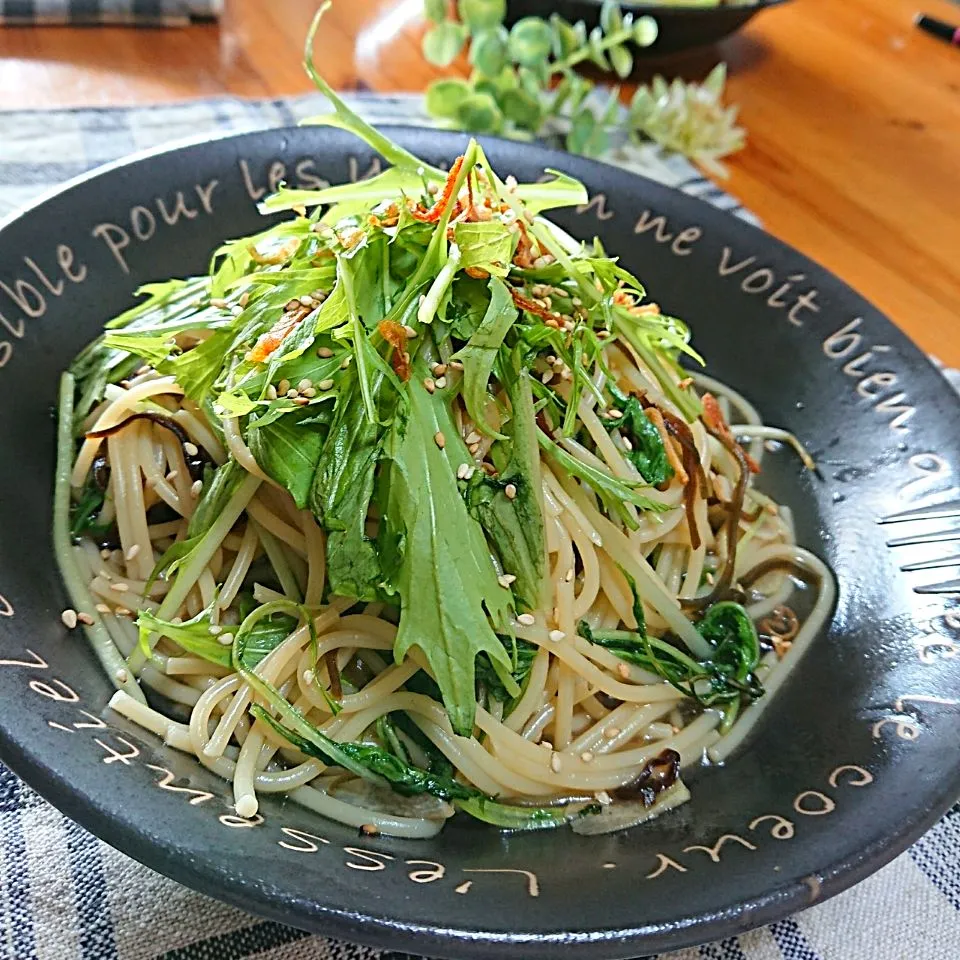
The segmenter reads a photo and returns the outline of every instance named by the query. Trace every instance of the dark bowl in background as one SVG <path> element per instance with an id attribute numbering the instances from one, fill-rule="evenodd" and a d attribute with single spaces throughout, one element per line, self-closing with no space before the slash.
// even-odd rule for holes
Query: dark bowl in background
<path id="1" fill-rule="evenodd" d="M 656 58 L 669 56 L 713 44 L 738 30 L 762 10 L 782 4 L 789 0 L 757 0 L 755 4 L 699 8 L 667 6 L 656 3 L 621 3 L 622 10 L 637 17 L 648 15 L 656 18 L 659 29 L 658 39 L 649 47 L 643 48 L 634 47 L 635 56 Z M 548 17 L 555 12 L 572 23 L 582 19 L 589 29 L 598 24 L 601 5 L 600 0 L 508 0 L 507 24 L 511 24 L 526 16 Z"/>

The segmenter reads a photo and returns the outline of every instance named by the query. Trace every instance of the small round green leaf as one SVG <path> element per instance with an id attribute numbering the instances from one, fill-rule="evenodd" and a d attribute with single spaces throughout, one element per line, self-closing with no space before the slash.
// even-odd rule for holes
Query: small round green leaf
<path id="1" fill-rule="evenodd" d="M 431 83 L 426 92 L 425 105 L 429 114 L 434 117 L 452 119 L 457 117 L 460 103 L 472 93 L 470 86 L 466 81 L 458 78 L 451 79 L 440 79 Z"/>
<path id="2" fill-rule="evenodd" d="M 585 100 L 589 95 L 594 86 L 592 82 L 582 77 L 578 74 L 572 74 L 570 77 L 571 83 L 570 106 L 571 113 L 576 113 L 580 108 Z"/>
<path id="3" fill-rule="evenodd" d="M 470 48 L 469 62 L 483 75 L 491 78 L 498 77 L 507 63 L 508 34 L 506 30 L 501 27 L 499 29 L 485 30 L 473 37 Z"/>
<path id="4" fill-rule="evenodd" d="M 493 97 L 486 93 L 473 93 L 462 100 L 458 106 L 456 119 L 463 128 L 478 133 L 497 133 L 502 126 L 503 116 Z"/>
<path id="5" fill-rule="evenodd" d="M 506 0 L 458 0 L 458 13 L 461 21 L 467 25 L 472 33 L 494 28 L 502 24 L 506 13 Z"/>
<path id="6" fill-rule="evenodd" d="M 633 56 L 625 45 L 617 45 L 608 49 L 607 53 L 614 70 L 620 78 L 626 78 L 631 73 L 633 65 Z"/>
<path id="7" fill-rule="evenodd" d="M 618 3 L 614 0 L 605 0 L 601 7 L 600 18 L 600 24 L 604 33 L 609 34 L 621 29 L 623 25 L 623 16 Z"/>
<path id="8" fill-rule="evenodd" d="M 567 138 L 566 144 L 568 151 L 591 156 L 596 156 L 604 152 L 609 146 L 609 136 L 600 124 L 594 114 L 588 108 L 584 108 L 574 116 Z"/>
<path id="9" fill-rule="evenodd" d="M 640 85 L 635 92 L 629 107 L 629 124 L 642 130 L 656 109 L 656 102 L 648 87 Z"/>
<path id="10" fill-rule="evenodd" d="M 518 127 L 535 132 L 539 129 L 542 117 L 542 110 L 539 100 L 522 90 L 509 90 L 504 93 L 500 100 L 504 115 Z"/>
<path id="11" fill-rule="evenodd" d="M 520 89 L 524 91 L 530 96 L 538 99 L 549 83 L 549 72 L 537 69 L 525 67 L 520 67 L 517 71 Z"/>
<path id="12" fill-rule="evenodd" d="M 427 18 L 434 23 L 441 23 L 446 19 L 447 9 L 447 5 L 446 0 L 424 0 L 424 11 Z"/>
<path id="13" fill-rule="evenodd" d="M 554 13 L 549 21 L 553 32 L 553 55 L 558 59 L 564 59 L 576 51 L 582 44 L 575 27 Z"/>
<path id="14" fill-rule="evenodd" d="M 635 43 L 641 47 L 647 47 L 652 45 L 656 41 L 658 34 L 658 26 L 656 20 L 648 16 L 644 16 L 639 18 L 633 26 L 633 38 Z"/>
<path id="15" fill-rule="evenodd" d="M 596 118 L 589 109 L 582 109 L 573 118 L 570 130 L 567 137 L 567 150 L 576 153 L 581 153 L 584 145 L 593 133 L 596 127 Z"/>
<path id="16" fill-rule="evenodd" d="M 524 17 L 515 24 L 509 34 L 509 50 L 511 58 L 518 64 L 529 67 L 534 67 L 546 61 L 550 56 L 553 43 L 553 33 L 549 25 L 539 17 Z"/>
<path id="17" fill-rule="evenodd" d="M 439 67 L 449 66 L 457 56 L 462 48 L 466 37 L 466 30 L 463 25 L 447 20 L 431 28 L 423 37 L 422 48 L 424 57 L 432 64 Z"/>
<path id="18" fill-rule="evenodd" d="M 603 43 L 603 31 L 598 25 L 590 33 L 588 40 L 588 44 L 590 60 L 602 70 L 610 70 L 611 66 L 606 54 Z"/>

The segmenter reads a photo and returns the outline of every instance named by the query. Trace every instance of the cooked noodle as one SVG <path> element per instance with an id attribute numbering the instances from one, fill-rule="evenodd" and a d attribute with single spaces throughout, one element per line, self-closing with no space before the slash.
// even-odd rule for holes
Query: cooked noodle
<path id="1" fill-rule="evenodd" d="M 639 821 L 686 798 L 677 769 L 724 759 L 742 742 L 831 612 L 836 588 L 827 566 L 795 542 L 791 512 L 755 487 L 750 470 L 761 467 L 765 442 L 782 441 L 807 454 L 791 435 L 765 427 L 749 401 L 727 386 L 699 375 L 696 389 L 675 361 L 679 327 L 621 277 L 607 306 L 619 319 L 570 361 L 547 354 L 554 339 L 594 323 L 572 279 L 530 280 L 523 272 L 590 265 L 598 290 L 604 289 L 600 263 L 530 217 L 528 227 L 510 232 L 516 247 L 508 284 L 498 281 L 521 336 L 546 336 L 512 380 L 504 353 L 485 374 L 481 420 L 460 362 L 472 334 L 439 333 L 423 318 L 441 302 L 444 266 L 412 290 L 402 325 L 379 326 L 378 346 L 414 405 L 444 396 L 450 425 L 425 439 L 428 483 L 440 485 L 435 464 L 457 476 L 444 510 L 470 508 L 463 535 L 433 546 L 471 564 L 470 543 L 482 544 L 476 577 L 494 576 L 482 609 L 504 650 L 452 632 L 463 662 L 445 662 L 427 637 L 403 649 L 404 625 L 422 599 L 390 565 L 416 548 L 416 521 L 442 495 L 432 489 L 393 541 L 395 499 L 417 495 L 415 461 L 399 469 L 405 432 L 379 434 L 377 488 L 367 494 L 351 556 L 339 554 L 345 520 L 333 522 L 317 465 L 309 498 L 288 467 L 335 430 L 323 394 L 337 380 L 339 417 L 356 364 L 372 364 L 350 401 L 377 430 L 393 413 L 370 393 L 387 377 L 367 354 L 345 352 L 341 335 L 315 337 L 304 355 L 328 363 L 322 378 L 291 383 L 275 371 L 269 352 L 335 294 L 344 266 L 283 306 L 282 282 L 297 283 L 289 240 L 261 240 L 223 298 L 212 296 L 210 277 L 186 282 L 131 317 L 126 339 L 109 336 L 82 355 L 62 391 L 55 534 L 59 559 L 74 606 L 84 615 L 97 654 L 118 688 L 110 706 L 231 782 L 237 815 L 253 817 L 264 794 L 284 793 L 326 817 L 401 837 L 431 837 L 458 808 L 503 826 L 550 826 L 643 798 Z M 429 204 L 455 204 L 460 222 L 515 224 L 521 190 L 502 186 L 480 160 L 461 191 L 448 194 L 463 157 L 444 184 L 410 207 L 414 229 L 433 221 Z M 277 289 L 279 307 L 245 330 L 200 391 L 176 366 L 240 326 Z M 533 587 L 505 562 L 495 523 L 509 523 L 513 502 L 531 512 L 513 531 L 535 545 L 526 563 L 539 572 Z M 299 211 L 317 278 L 332 244 L 339 258 L 344 237 Z M 259 416 L 289 417 L 298 417 L 284 460 L 265 456 Z M 370 587 L 334 588 L 374 544 L 384 568 Z M 151 323 L 174 330 L 163 350 L 136 352 Z M 383 201 L 362 242 L 373 245 L 398 203 Z M 406 295 L 387 272 L 382 308 L 389 317 Z M 102 388 L 88 387 L 90 365 L 106 356 L 112 366 Z M 524 402 L 533 457 L 518 471 Z M 450 691 L 461 669 L 475 686 L 466 706 Z M 596 823 L 623 826 L 623 816 L 605 811 Z M 344 446 L 330 468 L 341 471 L 352 450 Z"/>

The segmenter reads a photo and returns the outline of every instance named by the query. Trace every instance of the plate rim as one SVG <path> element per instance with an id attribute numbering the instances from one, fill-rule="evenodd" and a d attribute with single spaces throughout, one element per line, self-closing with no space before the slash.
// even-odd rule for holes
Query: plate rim
<path id="1" fill-rule="evenodd" d="M 828 864 L 814 875 L 819 883 L 815 896 L 802 880 L 778 885 L 722 911 L 688 918 L 659 933 L 656 925 L 538 933 L 507 933 L 468 926 L 451 927 L 393 918 L 367 910 L 345 910 L 314 900 L 302 916 L 311 923 L 303 929 L 390 949 L 409 948 L 416 952 L 436 947 L 435 956 L 517 959 L 517 948 L 526 948 L 529 959 L 550 957 L 559 945 L 572 949 L 584 960 L 608 960 L 635 955 L 637 948 L 654 953 L 693 946 L 760 927 L 839 894 L 876 872 L 912 845 L 950 809 L 960 791 L 960 767 L 955 767 L 952 778 L 940 779 L 935 797 L 906 821 L 906 828 L 882 837 L 844 859 Z M 197 883 L 216 878 L 217 898 L 249 913 L 293 926 L 284 906 L 290 903 L 277 891 L 263 887 L 252 907 L 249 899 L 255 883 L 241 881 L 233 873 L 204 870 L 202 861 L 191 861 L 192 870 L 168 854 L 171 848 L 153 839 L 149 831 L 102 814 L 87 792 L 77 789 L 12 735 L 9 723 L 0 719 L 0 759 L 45 800 L 115 849 L 197 892 L 212 896 Z M 801 257 L 871 307 L 915 360 L 922 360 L 923 374 L 934 376 L 960 414 L 960 398 L 928 355 L 898 325 L 837 274 L 807 254 L 752 223 L 735 216 L 702 199 L 638 173 L 599 161 L 570 155 L 538 143 L 528 145 L 486 135 L 481 141 L 513 148 L 532 149 L 549 159 L 560 158 L 643 181 L 650 189 L 684 196 L 684 203 L 697 204 L 709 219 L 727 217 L 737 221 L 737 230 L 753 231 L 776 250 Z M 0 233 L 77 187 L 145 161 L 194 147 L 301 131 L 304 127 L 287 125 L 239 132 L 216 132 L 182 138 L 102 164 L 46 191 L 26 205 L 0 218 Z M 410 124 L 381 124 L 376 128 L 396 136 L 423 134 L 449 141 L 469 134 Z"/>

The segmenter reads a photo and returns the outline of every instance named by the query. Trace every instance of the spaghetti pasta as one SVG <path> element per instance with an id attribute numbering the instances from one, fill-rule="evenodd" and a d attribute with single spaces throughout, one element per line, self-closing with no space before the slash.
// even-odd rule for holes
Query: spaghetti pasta
<path id="1" fill-rule="evenodd" d="M 220 250 L 211 275 L 154 287 L 148 300 L 113 323 L 64 376 L 54 528 L 59 559 L 74 604 L 89 615 L 93 647 L 119 689 L 110 706 L 231 782 L 237 815 L 255 816 L 261 794 L 284 792 L 324 816 L 403 837 L 433 836 L 458 809 L 509 828 L 624 823 L 602 808 L 643 797 L 645 820 L 687 796 L 675 777 L 682 766 L 725 759 L 741 742 L 831 612 L 835 588 L 827 566 L 795 542 L 791 513 L 755 487 L 751 469 L 762 466 L 765 441 L 784 441 L 808 457 L 793 436 L 766 428 L 747 400 L 720 382 L 686 374 L 676 361 L 688 348 L 686 328 L 644 300 L 640 283 L 597 246 L 576 244 L 539 215 L 547 207 L 583 202 L 582 186 L 561 175 L 545 187 L 499 180 L 474 142 L 447 175 L 394 148 L 395 167 L 366 184 L 315 192 L 281 191 L 265 207 L 295 210 L 294 220 Z M 774 613 L 792 629 L 768 636 L 755 627 Z M 361 120 L 346 123 L 372 139 Z"/>

